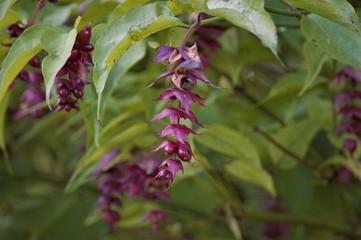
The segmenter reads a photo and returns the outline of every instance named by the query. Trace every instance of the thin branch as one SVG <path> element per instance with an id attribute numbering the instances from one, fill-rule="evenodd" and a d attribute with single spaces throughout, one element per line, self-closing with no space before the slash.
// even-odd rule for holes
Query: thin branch
<path id="1" fill-rule="evenodd" d="M 36 17 L 39 11 L 44 5 L 45 4 L 44 0 L 40 0 L 42 1 L 38 1 L 36 8 L 35 8 L 33 13 L 30 19 L 29 20 L 27 25 L 28 27 L 34 24 Z"/>
<path id="2" fill-rule="evenodd" d="M 288 149 L 284 146 L 279 143 L 269 135 L 256 126 L 252 129 L 259 133 L 275 146 L 281 150 L 286 154 L 290 156 L 296 160 L 301 164 L 310 169 L 316 172 L 321 176 L 325 178 L 329 179 L 333 176 L 332 175 L 325 171 L 321 169 L 311 162 L 299 156 L 293 152 Z"/>
<path id="3" fill-rule="evenodd" d="M 308 13 L 306 12 L 301 12 L 303 11 L 297 12 L 289 11 L 281 9 L 274 8 L 270 7 L 265 7 L 265 10 L 271 13 L 277 14 L 279 15 L 295 17 L 299 17 L 303 14 Z"/>

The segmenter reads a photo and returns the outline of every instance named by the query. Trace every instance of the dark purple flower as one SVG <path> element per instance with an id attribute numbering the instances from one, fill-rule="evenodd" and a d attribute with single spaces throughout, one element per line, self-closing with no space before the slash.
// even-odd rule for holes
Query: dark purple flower
<path id="1" fill-rule="evenodd" d="M 341 182 L 346 182 L 353 177 L 353 174 L 348 168 L 342 167 L 338 170 L 337 174 L 338 180 Z"/>
<path id="2" fill-rule="evenodd" d="M 162 46 L 159 47 L 154 62 L 162 62 L 168 60 L 173 52 L 174 52 L 175 48 L 162 45 Z"/>
<path id="3" fill-rule="evenodd" d="M 152 228 L 154 233 L 156 233 L 158 229 L 159 223 L 162 222 L 168 222 L 169 220 L 168 216 L 167 215 L 164 211 L 156 210 L 154 210 L 149 212 L 145 215 L 144 220 L 145 221 L 149 220 L 152 221 Z"/>
<path id="4" fill-rule="evenodd" d="M 343 143 L 344 146 L 352 155 L 353 153 L 356 149 L 357 145 L 357 141 L 354 139 L 348 138 L 350 139 L 346 139 Z"/>

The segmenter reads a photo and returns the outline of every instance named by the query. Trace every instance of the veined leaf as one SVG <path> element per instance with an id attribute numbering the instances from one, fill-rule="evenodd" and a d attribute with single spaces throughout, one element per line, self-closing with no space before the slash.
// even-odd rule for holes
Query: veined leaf
<path id="1" fill-rule="evenodd" d="M 279 143 L 294 153 L 301 157 L 305 156 L 313 139 L 316 135 L 320 129 L 322 124 L 319 120 L 313 119 L 306 119 L 287 126 L 281 129 L 278 133 L 274 135 L 274 139 Z M 281 150 L 273 145 L 269 144 L 269 149 L 270 155 L 275 164 L 281 168 L 285 168 L 285 169 L 294 167 L 297 163 L 295 159 L 292 158 Z"/>
<path id="2" fill-rule="evenodd" d="M 330 20 L 334 22 L 342 25 L 354 31 L 359 31 L 357 24 L 359 19 L 352 5 L 346 0 L 320 0 L 316 1 L 312 0 L 284 0 L 289 4 L 294 7 L 310 11 Z"/>
<path id="3" fill-rule="evenodd" d="M 0 22 L 3 19 L 8 9 L 16 0 L 1 0 L 0 3 Z"/>
<path id="4" fill-rule="evenodd" d="M 0 91 L 0 100 L 1 102 L 8 88 L 11 83 L 16 77 L 32 57 L 34 57 L 42 48 L 41 41 L 41 37 L 44 31 L 50 29 L 55 29 L 57 28 L 45 24 L 40 25 L 35 25 L 27 29 L 21 34 L 19 38 L 15 40 L 10 49 L 5 59 L 4 60 L 2 68 L 0 72 L 0 82 L 1 86 Z"/>
<path id="5" fill-rule="evenodd" d="M 304 86 L 299 94 L 299 96 L 303 94 L 308 88 L 310 88 L 318 76 L 321 70 L 323 65 L 326 61 L 328 57 L 325 53 L 320 50 L 319 47 L 314 44 L 310 42 L 305 42 L 304 46 L 303 47 L 303 53 L 305 58 L 305 62 L 307 67 L 307 76 L 304 82 Z"/>
<path id="6" fill-rule="evenodd" d="M 207 4 L 207 8 L 209 8 L 205 12 L 211 15 L 225 19 L 233 24 L 246 30 L 254 34 L 261 39 L 263 44 L 267 47 L 277 56 L 277 43 L 278 39 L 275 25 L 271 17 L 268 12 L 264 10 L 264 0 L 227 0 L 229 1 L 221 0 L 208 0 Z"/>
<path id="7" fill-rule="evenodd" d="M 152 34 L 167 28 L 175 26 L 183 26 L 182 22 L 173 15 L 168 8 L 165 2 L 156 2 L 137 7 L 129 11 L 125 14 L 115 19 L 104 31 L 96 43 L 93 58 L 95 64 L 93 78 L 99 100 L 100 99 L 110 71 L 116 60 L 132 45 L 136 42 Z"/>
<path id="8" fill-rule="evenodd" d="M 242 160 L 235 160 L 230 164 L 226 166 L 226 168 L 228 172 L 242 180 L 245 180 L 255 184 L 263 188 L 267 191 L 272 195 L 275 196 L 276 192 L 271 175 L 265 170 L 257 167 Z"/>
<path id="9" fill-rule="evenodd" d="M 202 135 L 194 138 L 194 139 L 201 144 L 208 148 L 225 155 L 237 159 L 239 159 L 257 168 L 261 168 L 259 157 L 255 148 L 252 144 L 250 140 L 239 132 L 233 129 L 220 125 L 212 125 L 205 129 L 198 132 Z"/>
<path id="10" fill-rule="evenodd" d="M 327 54 L 331 57 L 343 63 L 350 65 L 356 69 L 361 70 L 361 36 L 345 27 L 319 16 L 314 14 L 307 15 L 309 16 L 304 16 L 301 22 L 301 27 L 306 36 L 310 41 L 314 42 Z"/>
<path id="11" fill-rule="evenodd" d="M 42 66 L 42 71 L 46 88 L 46 100 L 50 109 L 50 95 L 51 89 L 54 83 L 56 75 L 59 71 L 64 65 L 69 57 L 77 35 L 77 25 L 81 19 L 78 18 L 73 29 L 68 33 L 63 30 L 59 29 L 50 29 L 44 32 L 41 40 L 42 42 L 43 48 L 47 51 L 49 55 L 43 59 Z"/>

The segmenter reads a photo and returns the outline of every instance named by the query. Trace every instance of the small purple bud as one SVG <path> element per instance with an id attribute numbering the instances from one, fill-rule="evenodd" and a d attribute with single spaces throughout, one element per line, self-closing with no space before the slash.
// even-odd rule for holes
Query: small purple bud
<path id="1" fill-rule="evenodd" d="M 351 139 L 346 139 L 343 143 L 344 146 L 352 155 L 354 151 L 355 151 L 357 147 L 357 141 L 353 139 L 349 138 Z"/>

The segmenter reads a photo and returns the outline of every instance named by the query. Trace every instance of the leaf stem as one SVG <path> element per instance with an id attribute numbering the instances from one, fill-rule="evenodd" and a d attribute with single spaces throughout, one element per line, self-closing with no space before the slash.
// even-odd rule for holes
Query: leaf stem
<path id="1" fill-rule="evenodd" d="M 28 22 L 27 27 L 28 27 L 34 24 L 36 17 L 39 11 L 40 10 L 42 5 L 44 4 L 44 0 L 39 0 L 41 1 L 38 1 L 36 8 L 35 8 L 33 13 L 31 17 Z"/>
<path id="2" fill-rule="evenodd" d="M 253 130 L 259 133 L 275 146 L 281 150 L 286 154 L 290 156 L 296 160 L 301 164 L 310 169 L 315 171 L 316 172 L 321 176 L 327 179 L 329 179 L 333 176 L 332 175 L 325 171 L 321 169 L 311 162 L 301 157 L 295 153 L 291 151 L 284 146 L 279 143 L 273 138 L 265 132 L 258 127 L 254 125 Z"/>
<path id="3" fill-rule="evenodd" d="M 304 14 L 308 12 L 301 11 L 297 12 L 289 11 L 281 9 L 269 7 L 265 7 L 265 10 L 271 13 L 272 13 L 280 15 L 294 17 L 298 17 L 302 15 L 303 14 Z"/>

